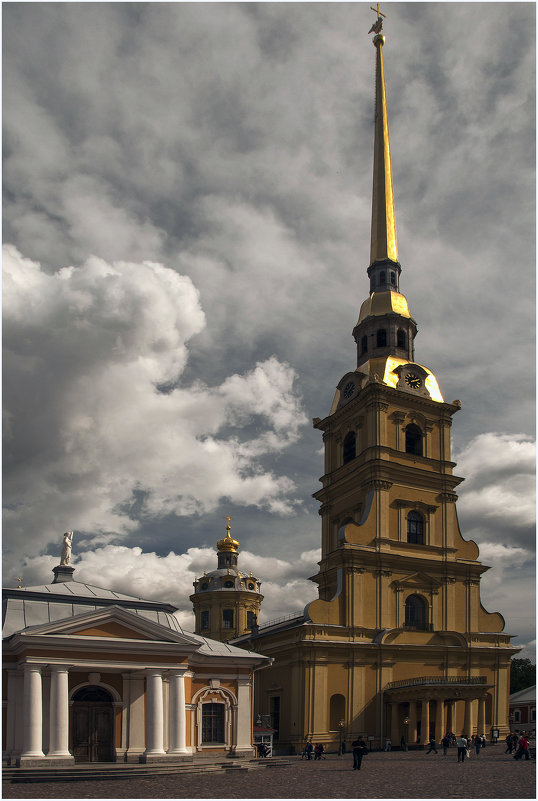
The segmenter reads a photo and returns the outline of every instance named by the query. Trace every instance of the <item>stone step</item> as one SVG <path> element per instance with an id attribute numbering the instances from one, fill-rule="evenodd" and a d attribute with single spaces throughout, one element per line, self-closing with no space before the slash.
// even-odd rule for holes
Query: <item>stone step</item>
<path id="1" fill-rule="evenodd" d="M 222 772 L 230 773 L 240 771 L 282 767 L 291 764 L 289 759 L 270 758 L 268 759 L 259 759 L 219 762 L 195 762 L 177 764 L 135 765 L 94 763 L 67 767 L 19 768 L 8 767 L 3 769 L 3 780 L 13 783 L 36 783 L 64 781 L 70 782 L 96 780 L 118 780 L 130 778 L 147 778 L 157 775 L 179 774 L 186 775 Z"/>

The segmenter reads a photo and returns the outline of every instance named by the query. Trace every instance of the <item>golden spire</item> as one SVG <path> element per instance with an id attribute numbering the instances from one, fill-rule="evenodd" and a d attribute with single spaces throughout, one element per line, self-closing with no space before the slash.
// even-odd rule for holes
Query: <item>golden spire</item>
<path id="1" fill-rule="evenodd" d="M 226 537 L 222 539 L 217 542 L 217 547 L 219 551 L 229 551 L 236 552 L 239 547 L 239 542 L 232 538 L 230 534 L 231 529 L 230 524 L 231 517 L 228 515 L 224 517 L 227 521 L 226 532 Z"/>
<path id="2" fill-rule="evenodd" d="M 389 135 L 382 49 L 386 38 L 381 34 L 384 14 L 378 9 L 372 8 L 377 14 L 377 19 L 370 31 L 376 32 L 372 42 L 376 48 L 376 90 L 374 157 L 370 265 L 377 261 L 390 260 L 397 263 L 398 259 L 394 207 Z"/>

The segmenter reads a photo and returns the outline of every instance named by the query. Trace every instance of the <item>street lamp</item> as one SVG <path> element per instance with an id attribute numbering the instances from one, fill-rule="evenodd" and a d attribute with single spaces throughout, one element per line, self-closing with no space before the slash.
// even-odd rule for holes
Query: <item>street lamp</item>
<path id="1" fill-rule="evenodd" d="M 339 746 L 338 755 L 342 757 L 342 748 L 343 730 L 345 721 L 342 719 L 338 721 L 339 735 Z"/>
<path id="2" fill-rule="evenodd" d="M 405 716 L 403 720 L 404 726 L 405 726 L 404 743 L 404 750 L 407 751 L 408 749 L 408 728 L 410 720 L 408 716 Z"/>

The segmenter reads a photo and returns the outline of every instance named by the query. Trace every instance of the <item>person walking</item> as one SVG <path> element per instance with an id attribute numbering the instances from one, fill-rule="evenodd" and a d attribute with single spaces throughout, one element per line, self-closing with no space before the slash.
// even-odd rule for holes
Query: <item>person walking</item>
<path id="1" fill-rule="evenodd" d="M 466 757 L 467 743 L 467 739 L 462 735 L 456 739 L 456 743 L 458 751 L 457 756 L 457 761 L 463 763 Z"/>
<path id="2" fill-rule="evenodd" d="M 474 739 L 474 744 L 475 750 L 477 757 L 480 753 L 481 747 L 481 737 L 477 734 Z"/>
<path id="3" fill-rule="evenodd" d="M 364 740 L 361 736 L 358 739 L 352 742 L 353 756 L 354 759 L 353 768 L 354 769 L 360 770 L 363 756 L 368 753 L 368 749 Z"/>
<path id="4" fill-rule="evenodd" d="M 448 749 L 450 745 L 450 741 L 451 739 L 449 734 L 448 733 L 442 738 L 441 743 L 443 750 L 443 755 L 447 756 L 448 752 Z"/>
<path id="5" fill-rule="evenodd" d="M 437 744 L 434 737 L 433 736 L 428 744 L 429 746 L 429 751 L 428 749 L 427 754 L 431 753 L 432 750 L 438 755 Z"/>
<path id="6" fill-rule="evenodd" d="M 513 758 L 517 760 L 524 758 L 528 761 L 530 759 L 528 738 L 524 733 L 519 740 L 518 749 Z"/>

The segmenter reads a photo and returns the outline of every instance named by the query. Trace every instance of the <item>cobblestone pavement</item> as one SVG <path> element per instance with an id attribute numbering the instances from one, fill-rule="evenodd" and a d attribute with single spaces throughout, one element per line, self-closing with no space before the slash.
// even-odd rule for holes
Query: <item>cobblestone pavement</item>
<path id="1" fill-rule="evenodd" d="M 3 783 L 3 798 L 161 798 L 211 798 L 215 799 L 252 798 L 416 798 L 515 799 L 536 798 L 535 760 L 517 761 L 504 753 L 504 745 L 487 747 L 478 757 L 474 754 L 462 764 L 457 764 L 457 751 L 452 747 L 447 756 L 414 752 L 371 753 L 364 758 L 360 772 L 352 770 L 352 756 L 329 755 L 323 761 L 309 762 L 296 757 L 290 767 L 201 775 L 187 775 L 180 778 L 173 775 L 157 776 L 153 778 L 24 784 Z"/>

